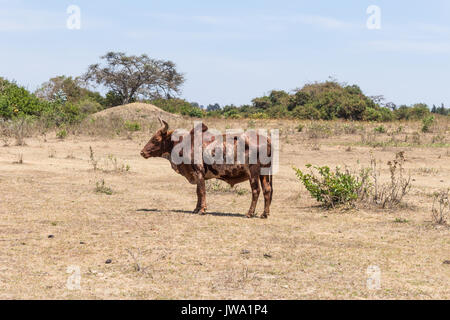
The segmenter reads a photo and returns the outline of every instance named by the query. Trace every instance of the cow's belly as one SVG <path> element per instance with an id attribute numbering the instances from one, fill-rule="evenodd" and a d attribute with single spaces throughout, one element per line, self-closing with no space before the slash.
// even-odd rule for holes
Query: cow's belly
<path id="1" fill-rule="evenodd" d="M 236 185 L 235 184 L 243 182 L 249 179 L 248 170 L 245 165 L 235 164 L 214 164 L 210 165 L 204 164 L 205 174 L 205 179 L 207 180 L 216 178 L 224 181 L 228 183 L 232 186 Z M 186 164 L 176 165 L 171 163 L 174 171 L 183 176 L 192 184 L 198 184 L 198 176 L 193 169 L 192 165 Z"/>
<path id="2" fill-rule="evenodd" d="M 205 165 L 205 179 L 212 179 L 214 178 L 222 180 L 228 183 L 233 186 L 238 183 L 248 180 L 249 176 L 245 165 L 233 165 L 221 164 L 223 165 L 216 164 L 211 165 Z"/>

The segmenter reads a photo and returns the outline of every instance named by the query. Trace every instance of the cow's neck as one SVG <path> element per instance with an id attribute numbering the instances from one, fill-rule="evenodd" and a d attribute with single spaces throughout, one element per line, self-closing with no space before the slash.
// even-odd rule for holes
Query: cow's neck
<path id="1" fill-rule="evenodd" d="M 171 153 L 174 147 L 174 143 L 172 140 L 172 135 L 173 131 L 169 131 L 164 141 L 164 145 L 163 148 L 164 152 L 161 156 L 161 157 L 170 161 L 171 159 Z"/>

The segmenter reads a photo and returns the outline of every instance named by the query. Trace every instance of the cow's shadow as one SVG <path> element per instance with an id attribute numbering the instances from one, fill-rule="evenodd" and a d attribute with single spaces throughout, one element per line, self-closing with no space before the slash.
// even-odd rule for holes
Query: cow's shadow
<path id="1" fill-rule="evenodd" d="M 151 209 L 147 209 L 143 208 L 145 209 L 139 209 L 135 211 L 140 212 L 156 212 L 160 213 L 165 212 L 171 212 L 188 214 L 195 215 L 199 215 L 196 213 L 191 212 L 193 211 L 183 210 L 169 210 Z M 247 217 L 243 214 L 234 213 L 216 212 L 209 212 L 207 211 L 206 215 L 219 216 L 228 217 L 232 217 L 245 218 Z"/>

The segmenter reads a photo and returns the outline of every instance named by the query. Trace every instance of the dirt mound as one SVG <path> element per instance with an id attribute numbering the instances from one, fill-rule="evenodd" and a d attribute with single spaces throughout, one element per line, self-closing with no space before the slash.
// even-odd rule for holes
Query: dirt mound
<path id="1" fill-rule="evenodd" d="M 177 119 L 181 118 L 181 116 L 169 113 L 153 105 L 144 103 L 132 103 L 128 104 L 114 107 L 96 113 L 91 116 L 94 118 L 121 118 L 125 120 L 135 121 L 140 120 L 151 120 L 160 117 L 166 120 L 170 120 Z"/>

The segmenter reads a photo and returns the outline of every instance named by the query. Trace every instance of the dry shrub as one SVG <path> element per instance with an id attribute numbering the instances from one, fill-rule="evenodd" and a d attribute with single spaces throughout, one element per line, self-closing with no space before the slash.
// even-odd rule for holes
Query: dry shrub
<path id="1" fill-rule="evenodd" d="M 48 153 L 48 157 L 51 158 L 55 158 L 56 156 L 56 150 L 54 148 L 50 148 Z"/>
<path id="2" fill-rule="evenodd" d="M 30 119 L 23 117 L 12 122 L 11 128 L 13 136 L 15 139 L 15 145 L 18 146 L 24 146 L 26 145 L 25 140 L 25 138 L 30 136 L 32 132 L 32 123 Z"/>
<path id="3" fill-rule="evenodd" d="M 109 154 L 106 159 L 97 159 L 94 152 L 92 147 L 90 145 L 89 150 L 89 162 L 92 166 L 94 171 L 100 170 L 105 173 L 122 173 L 129 172 L 131 168 L 128 164 L 120 162 L 113 154 Z"/>
<path id="4" fill-rule="evenodd" d="M 308 144 L 308 148 L 312 151 L 320 151 L 321 147 L 320 142 L 319 144 L 316 140 L 315 142 Z"/>
<path id="5" fill-rule="evenodd" d="M 449 193 L 449 189 L 445 190 L 443 190 L 434 194 L 434 198 L 432 210 L 432 218 L 434 223 L 439 224 L 447 224 L 447 222 L 450 217 L 450 210 Z"/>
<path id="6" fill-rule="evenodd" d="M 113 193 L 113 192 L 112 188 L 108 187 L 106 184 L 104 179 L 100 180 L 102 181 L 97 181 L 96 183 L 96 187 L 94 191 L 97 193 L 105 194 L 108 195 L 112 195 Z"/>
<path id="7" fill-rule="evenodd" d="M 11 131 L 9 122 L 8 122 L 4 120 L 0 119 L 0 136 L 4 146 L 6 147 L 10 145 L 10 140 L 12 136 L 12 132 Z"/>
<path id="8" fill-rule="evenodd" d="M 375 146 L 377 143 L 376 138 L 376 134 L 374 131 L 370 131 L 368 132 L 364 132 L 360 133 L 360 144 L 365 145 L 371 146 Z"/>
<path id="9" fill-rule="evenodd" d="M 364 128 L 361 124 L 357 125 L 353 123 L 347 123 L 342 126 L 342 129 L 344 133 L 349 135 L 351 134 L 355 134 L 358 132 L 364 131 Z"/>
<path id="10" fill-rule="evenodd" d="M 120 173 L 129 172 L 131 168 L 128 164 L 124 163 L 117 159 L 117 157 L 111 154 L 109 154 L 105 160 L 103 162 L 102 171 L 108 173 L 112 173 L 110 172 L 116 173 Z"/>
<path id="11" fill-rule="evenodd" d="M 390 174 L 390 181 L 386 183 L 380 183 L 380 169 L 378 168 L 376 159 L 371 155 L 371 161 L 370 174 L 372 178 L 372 186 L 370 192 L 370 196 L 365 199 L 367 199 L 383 208 L 389 207 L 393 207 L 401 203 L 404 197 L 411 189 L 411 175 L 406 175 L 404 167 L 405 159 L 404 152 L 397 152 L 394 160 L 386 162 L 388 163 Z"/>
<path id="12" fill-rule="evenodd" d="M 445 136 L 441 135 L 434 135 L 432 138 L 431 143 L 434 144 L 445 144 L 446 140 Z"/>
<path id="13" fill-rule="evenodd" d="M 308 137 L 311 139 L 315 139 L 326 138 L 330 137 L 333 133 L 330 126 L 326 123 L 318 122 L 314 122 L 309 125 L 308 130 Z"/>
<path id="14" fill-rule="evenodd" d="M 150 267 L 144 267 L 142 263 L 141 254 L 141 249 L 139 248 L 138 247 L 135 253 L 132 249 L 126 249 L 126 250 L 130 256 L 132 258 L 133 262 L 132 266 L 134 271 L 137 272 L 147 273 Z"/>
<path id="15" fill-rule="evenodd" d="M 17 160 L 12 162 L 14 163 L 12 164 L 22 164 L 24 163 L 23 158 L 23 154 L 18 154 L 17 156 Z"/>
<path id="16" fill-rule="evenodd" d="M 92 147 L 90 145 L 89 148 L 90 154 L 89 159 L 89 163 L 93 166 L 93 170 L 96 171 L 98 167 L 98 161 L 95 157 L 95 155 Z"/>
<path id="17" fill-rule="evenodd" d="M 414 132 L 413 135 L 412 139 L 412 143 L 416 145 L 420 145 L 421 143 L 421 137 L 420 133 L 416 132 Z"/>
<path id="18" fill-rule="evenodd" d="M 34 130 L 33 123 L 30 118 L 23 117 L 16 119 L 7 121 L 3 120 L 0 120 L 0 133 L 2 141 L 4 146 L 10 146 L 10 139 L 13 138 L 15 139 L 15 146 L 22 146 L 26 145 L 25 140 L 26 137 L 30 137 Z"/>

